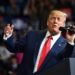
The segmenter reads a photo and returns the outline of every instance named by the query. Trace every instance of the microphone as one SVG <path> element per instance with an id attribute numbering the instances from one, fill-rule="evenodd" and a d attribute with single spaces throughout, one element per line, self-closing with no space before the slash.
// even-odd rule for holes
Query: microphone
<path id="1" fill-rule="evenodd" d="M 75 25 L 73 24 L 68 24 L 64 27 L 60 27 L 59 30 L 63 32 L 69 31 L 68 32 L 70 35 L 75 34 Z"/>

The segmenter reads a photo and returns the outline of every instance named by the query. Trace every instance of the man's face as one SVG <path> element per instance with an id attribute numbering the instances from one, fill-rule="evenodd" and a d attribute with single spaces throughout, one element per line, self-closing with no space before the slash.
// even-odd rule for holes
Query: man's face
<path id="1" fill-rule="evenodd" d="M 48 22 L 47 20 L 47 25 L 49 30 L 52 34 L 56 34 L 60 32 L 59 28 L 62 27 L 66 26 L 65 25 L 65 23 L 66 17 L 62 15 L 59 13 L 55 13 L 50 15 L 49 14 Z"/>

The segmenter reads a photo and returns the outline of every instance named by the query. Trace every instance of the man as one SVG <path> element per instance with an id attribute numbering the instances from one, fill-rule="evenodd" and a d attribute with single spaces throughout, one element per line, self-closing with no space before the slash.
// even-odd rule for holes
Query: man
<path id="1" fill-rule="evenodd" d="M 58 62 L 60 61 L 65 57 L 68 57 L 70 56 L 70 54 L 67 56 L 67 54 L 65 54 L 65 52 L 70 51 L 72 52 L 74 47 L 74 40 L 75 36 L 74 34 L 70 36 L 68 33 L 69 32 L 66 32 L 67 38 L 68 39 L 64 39 L 61 34 L 61 30 L 60 32 L 59 28 L 65 26 L 65 23 L 67 15 L 65 13 L 58 10 L 53 10 L 49 15 L 47 22 L 47 26 L 48 26 L 47 30 L 41 31 L 32 31 L 28 32 L 26 36 L 24 38 L 17 42 L 15 41 L 13 41 L 13 25 L 8 24 L 5 28 L 4 30 L 4 34 L 3 39 L 4 39 L 8 49 L 10 49 L 8 50 L 15 53 L 18 52 L 24 52 L 23 60 L 21 64 L 22 65 L 19 65 L 17 73 L 17 75 L 33 75 L 38 73 L 39 74 L 52 67 L 56 64 L 60 63 Z M 43 45 L 45 48 L 45 45 L 44 45 L 46 41 L 48 38 L 52 40 L 48 40 L 51 41 L 51 47 L 50 45 L 48 46 L 50 51 L 47 54 L 47 55 L 42 56 L 43 58 L 41 58 L 41 60 L 44 60 L 43 61 L 39 69 L 38 68 L 39 61 L 43 50 Z M 46 56 L 45 58 L 46 59 L 43 59 L 44 57 L 45 56 Z M 50 36 L 52 37 L 49 37 Z"/>

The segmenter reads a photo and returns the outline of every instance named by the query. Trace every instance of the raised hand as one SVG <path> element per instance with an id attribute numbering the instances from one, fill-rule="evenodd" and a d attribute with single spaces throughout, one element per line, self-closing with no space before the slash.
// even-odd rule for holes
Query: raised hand
<path id="1" fill-rule="evenodd" d="M 8 24 L 4 27 L 4 34 L 6 37 L 12 34 L 14 29 L 14 25 Z"/>
<path id="2" fill-rule="evenodd" d="M 75 32 L 74 34 L 70 34 L 67 30 L 66 34 L 66 38 L 68 42 L 73 43 L 74 43 L 75 39 Z"/>

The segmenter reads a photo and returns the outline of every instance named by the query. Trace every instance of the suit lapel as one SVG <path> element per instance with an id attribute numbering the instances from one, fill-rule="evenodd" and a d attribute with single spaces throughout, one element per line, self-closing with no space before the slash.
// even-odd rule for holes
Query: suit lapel
<path id="1" fill-rule="evenodd" d="M 46 34 L 46 31 L 39 33 L 39 35 L 37 37 L 37 41 L 35 46 L 34 57 L 34 66 L 38 55 L 38 54 L 41 43 L 44 38 Z"/>
<path id="2" fill-rule="evenodd" d="M 48 62 L 54 60 L 56 60 L 56 56 L 59 55 L 57 54 L 63 51 L 63 49 L 66 45 L 65 39 L 61 36 L 54 45 L 51 50 L 48 54 L 43 64 L 42 65 L 41 69 L 40 70 L 44 68 L 45 68 L 46 64 L 48 64 L 49 63 L 50 66 L 52 66 L 53 63 L 50 63 Z M 56 61 L 55 62 L 56 64 Z"/>

